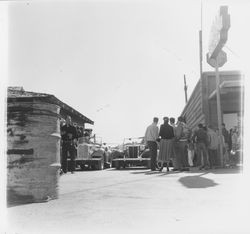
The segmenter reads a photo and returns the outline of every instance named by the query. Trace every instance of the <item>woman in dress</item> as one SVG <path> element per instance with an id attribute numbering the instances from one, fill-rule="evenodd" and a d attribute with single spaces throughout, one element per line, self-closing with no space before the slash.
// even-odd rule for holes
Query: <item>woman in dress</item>
<path id="1" fill-rule="evenodd" d="M 158 170 L 162 171 L 164 167 L 165 164 L 167 168 L 167 171 L 169 171 L 169 164 L 170 158 L 172 155 L 173 149 L 172 151 L 173 144 L 174 132 L 173 127 L 169 125 L 169 118 L 167 117 L 165 117 L 163 118 L 164 122 L 160 127 L 159 135 L 160 139 L 160 144 L 159 155 L 158 160 L 161 165 L 160 169 Z"/>

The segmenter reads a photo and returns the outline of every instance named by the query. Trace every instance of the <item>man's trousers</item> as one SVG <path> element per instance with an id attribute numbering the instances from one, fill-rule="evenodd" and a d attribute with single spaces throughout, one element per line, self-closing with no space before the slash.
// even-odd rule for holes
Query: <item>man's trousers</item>
<path id="1" fill-rule="evenodd" d="M 147 143 L 150 151 L 151 159 L 151 170 L 155 170 L 156 169 L 156 165 L 157 151 L 157 143 L 154 141 L 148 141 Z"/>
<path id="2" fill-rule="evenodd" d="M 62 146 L 62 169 L 64 173 L 67 173 L 68 169 L 68 162 L 67 157 L 68 159 L 68 153 L 69 155 L 70 160 L 69 165 L 69 169 L 71 172 L 75 171 L 75 166 L 76 168 L 75 162 L 76 152 L 74 144 L 70 142 L 71 143 L 63 143 Z"/>

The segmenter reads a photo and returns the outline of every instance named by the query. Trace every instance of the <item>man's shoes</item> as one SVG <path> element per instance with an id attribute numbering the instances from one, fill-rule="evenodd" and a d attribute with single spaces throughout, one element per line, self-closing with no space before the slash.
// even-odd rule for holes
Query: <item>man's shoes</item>
<path id="1" fill-rule="evenodd" d="M 71 174 L 74 174 L 76 172 L 72 171 L 71 170 Z"/>

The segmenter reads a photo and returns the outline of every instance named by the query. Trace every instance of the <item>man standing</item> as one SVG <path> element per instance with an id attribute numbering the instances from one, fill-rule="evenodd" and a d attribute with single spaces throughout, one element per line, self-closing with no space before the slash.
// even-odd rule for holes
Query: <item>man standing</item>
<path id="1" fill-rule="evenodd" d="M 207 144 L 208 146 L 208 137 L 206 132 L 202 124 L 198 124 L 198 130 L 195 131 L 192 138 L 193 140 L 196 144 L 197 154 L 198 158 L 201 158 L 201 161 L 202 165 L 200 166 L 200 170 L 204 168 L 207 169 L 208 169 L 209 164 L 208 157 Z"/>
<path id="2" fill-rule="evenodd" d="M 173 137 L 172 143 L 173 141 L 172 145 L 173 145 L 172 149 L 172 153 L 171 157 L 172 161 L 172 164 L 174 168 L 174 170 L 177 170 L 178 167 L 176 159 L 175 146 L 175 138 L 174 139 Z M 176 134 L 176 128 L 175 119 L 176 118 L 172 117 L 170 119 L 170 126 L 174 127 L 173 128 L 174 133 L 174 137 L 177 135 Z"/>
<path id="3" fill-rule="evenodd" d="M 227 130 L 225 125 L 226 124 L 222 123 L 222 134 L 224 138 L 225 150 L 224 156 L 223 159 L 225 165 L 229 165 L 229 152 L 230 154 L 229 150 L 230 136 L 228 130 Z"/>
<path id="4" fill-rule="evenodd" d="M 65 125 L 61 127 L 62 147 L 62 171 L 65 173 L 67 173 L 68 169 L 68 165 L 67 158 L 69 152 L 70 159 L 70 163 L 69 168 L 72 174 L 75 170 L 75 157 L 76 157 L 75 153 L 75 149 L 77 142 L 77 131 L 75 127 L 71 124 L 71 118 L 72 117 L 68 116 L 66 118 L 66 123 Z"/>
<path id="5" fill-rule="evenodd" d="M 228 130 L 226 128 L 224 123 L 222 123 L 222 134 L 224 137 L 225 145 L 226 143 L 228 147 L 229 144 L 229 138 L 230 136 Z"/>
<path id="6" fill-rule="evenodd" d="M 212 126 L 208 126 L 207 134 L 208 136 L 208 152 L 209 158 L 210 168 L 214 168 L 216 164 L 217 160 L 217 153 L 219 145 L 219 139 L 217 133 L 213 130 Z"/>
<path id="7" fill-rule="evenodd" d="M 155 118 L 154 116 L 153 123 L 147 127 L 145 134 L 144 140 L 148 147 L 149 147 L 151 158 L 151 170 L 154 171 L 156 170 L 156 166 L 157 150 L 157 141 L 159 134 L 159 129 L 157 125 L 159 120 L 156 116 Z"/>
<path id="8" fill-rule="evenodd" d="M 159 136 L 160 138 L 160 144 L 158 161 L 162 163 L 161 164 L 160 171 L 162 171 L 165 163 L 168 171 L 169 171 L 169 166 L 170 158 L 172 155 L 173 149 L 172 151 L 173 146 L 174 132 L 173 127 L 169 125 L 169 119 L 168 117 L 164 117 L 163 119 L 165 123 L 160 126 Z"/>
<path id="9" fill-rule="evenodd" d="M 179 116 L 178 119 L 177 125 L 175 129 L 175 141 L 174 145 L 175 145 L 176 163 L 174 170 L 181 170 L 179 171 L 189 170 L 188 157 L 187 149 L 188 141 L 189 137 L 190 139 L 191 132 L 187 125 L 186 124 L 183 117 Z"/>
<path id="10" fill-rule="evenodd" d="M 175 118 L 171 117 L 169 120 L 170 122 L 170 126 L 172 126 L 174 131 L 175 134 L 175 129 L 176 127 L 175 122 Z"/>

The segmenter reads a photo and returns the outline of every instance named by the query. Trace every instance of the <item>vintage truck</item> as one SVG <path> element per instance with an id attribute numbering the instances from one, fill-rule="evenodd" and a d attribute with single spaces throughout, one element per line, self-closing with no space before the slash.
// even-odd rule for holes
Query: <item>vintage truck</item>
<path id="1" fill-rule="evenodd" d="M 141 143 L 142 139 L 143 138 L 125 138 L 123 142 L 123 149 L 121 153 L 115 155 L 117 156 L 112 158 L 112 165 L 117 169 L 129 167 L 139 166 L 143 166 L 147 168 L 150 168 L 151 164 L 150 156 L 143 143 Z"/>
<path id="2" fill-rule="evenodd" d="M 110 168 L 111 164 L 110 160 L 110 156 L 109 152 L 107 152 L 100 142 L 98 144 L 95 137 L 93 141 L 88 137 L 80 137 L 78 143 L 76 161 L 76 166 L 81 168 L 82 170 L 87 169 L 103 170 L 105 168 Z"/>
<path id="3" fill-rule="evenodd" d="M 79 167 L 83 170 L 84 169 L 90 168 L 88 169 L 102 170 L 106 167 L 108 167 L 108 163 L 107 158 L 105 154 L 105 151 L 100 145 L 92 143 L 82 142 L 84 143 L 82 143 L 78 145 L 76 161 L 76 166 L 81 166 Z"/>

